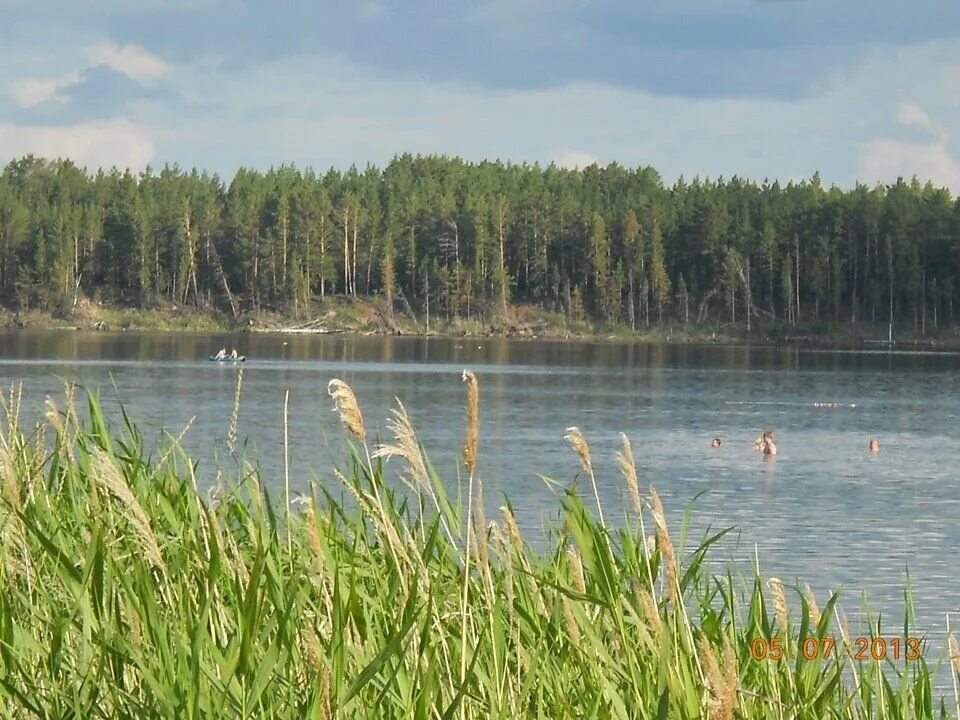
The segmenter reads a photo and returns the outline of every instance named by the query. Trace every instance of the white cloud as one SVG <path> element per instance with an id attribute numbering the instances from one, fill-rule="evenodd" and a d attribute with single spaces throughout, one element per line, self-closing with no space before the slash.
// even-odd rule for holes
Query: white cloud
<path id="1" fill-rule="evenodd" d="M 904 125 L 911 125 L 920 127 L 927 130 L 933 129 L 929 116 L 917 103 L 905 102 L 899 105 L 897 118 L 898 122 Z"/>
<path id="2" fill-rule="evenodd" d="M 18 157 L 29 154 L 50 158 L 69 158 L 81 166 L 96 167 L 116 167 L 142 170 L 155 156 L 155 145 L 149 129 L 127 120 L 117 119 L 104 121 L 95 121 L 60 127 L 35 126 L 0 123 L 0 158 Z"/>
<path id="3" fill-rule="evenodd" d="M 357 14 L 357 18 L 362 22 L 375 22 L 383 20 L 389 15 L 389 11 L 383 3 L 370 1 L 362 4 L 359 8 Z"/>
<path id="4" fill-rule="evenodd" d="M 926 143 L 880 139 L 872 141 L 867 145 L 861 158 L 860 175 L 866 181 L 894 182 L 898 177 L 909 178 L 915 175 L 922 181 L 930 180 L 936 185 L 946 186 L 956 193 L 960 191 L 960 163 L 953 157 L 948 145 L 948 139 L 944 134 L 936 142 Z"/>
<path id="5" fill-rule="evenodd" d="M 918 104 L 905 102 L 898 107 L 897 121 L 903 125 L 920 127 L 935 135 L 937 139 L 926 142 L 897 140 L 890 138 L 878 138 L 867 144 L 860 156 L 860 172 L 862 179 L 869 181 L 894 182 L 899 178 L 910 178 L 916 175 L 921 182 L 929 180 L 935 184 L 945 186 L 956 192 L 960 191 L 960 163 L 954 158 L 950 148 L 949 135 L 944 128 L 932 122 L 928 114 Z"/>
<path id="6" fill-rule="evenodd" d="M 104 65 L 137 81 L 143 81 L 162 77 L 170 71 L 170 67 L 166 62 L 142 48 L 131 44 L 120 46 L 113 42 L 105 42 L 85 47 L 85 52 L 90 62 L 94 65 Z"/>
<path id="7" fill-rule="evenodd" d="M 143 49 L 133 45 L 120 46 L 112 42 L 105 42 L 83 48 L 90 65 L 83 69 L 100 65 L 106 66 L 139 82 L 151 80 L 167 74 L 171 69 L 167 63 Z M 63 101 L 66 99 L 58 96 L 59 92 L 82 81 L 82 71 L 74 71 L 63 75 L 51 77 L 22 78 L 13 82 L 11 88 L 13 96 L 21 108 L 28 109 L 42 105 L 53 100 Z"/>
<path id="8" fill-rule="evenodd" d="M 12 88 L 13 94 L 20 107 L 27 109 L 35 107 L 54 99 L 63 100 L 57 97 L 57 92 L 77 83 L 81 77 L 79 73 L 75 72 L 60 77 L 44 78 L 27 78 L 15 81 Z"/>
<path id="9" fill-rule="evenodd" d="M 568 169 L 581 169 L 599 162 L 599 158 L 595 155 L 584 151 L 569 149 L 564 149 L 551 154 L 550 161 L 561 168 Z"/>

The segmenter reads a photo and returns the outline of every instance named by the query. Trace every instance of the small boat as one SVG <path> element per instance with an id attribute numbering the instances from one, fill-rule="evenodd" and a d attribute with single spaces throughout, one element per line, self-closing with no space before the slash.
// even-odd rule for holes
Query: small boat
<path id="1" fill-rule="evenodd" d="M 221 358 L 214 356 L 208 356 L 208 360 L 212 362 L 245 362 L 246 358 L 245 354 L 240 356 L 235 357 L 226 356 Z"/>

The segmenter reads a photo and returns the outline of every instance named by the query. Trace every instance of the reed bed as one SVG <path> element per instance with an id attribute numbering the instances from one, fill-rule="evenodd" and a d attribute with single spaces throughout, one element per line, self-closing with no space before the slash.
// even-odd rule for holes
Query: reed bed
<path id="1" fill-rule="evenodd" d="M 692 553 L 674 546 L 663 506 L 654 488 L 642 489 L 629 442 L 617 458 L 624 480 L 627 520 L 604 525 L 586 438 L 574 427 L 567 436 L 592 486 L 588 503 L 571 490 L 558 495 L 558 519 L 546 551 L 530 548 L 507 502 L 496 520 L 486 521 L 477 461 L 482 444 L 478 379 L 466 372 L 465 501 L 452 502 L 417 441 L 413 420 L 401 404 L 389 422 L 394 438 L 372 446 L 356 396 L 342 380 L 330 383 L 331 399 L 353 444 L 343 466 L 291 507 L 270 498 L 256 471 L 240 458 L 211 493 L 197 489 L 193 463 L 173 440 L 154 457 L 131 421 L 109 428 L 94 395 L 78 413 L 70 389 L 63 411 L 48 400 L 46 417 L 33 428 L 20 427 L 20 394 L 6 394 L 0 432 L 0 718 L 710 718 L 940 718 L 956 714 L 957 696 L 934 698 L 933 679 L 942 667 L 959 672 L 955 640 L 945 661 L 853 661 L 835 594 L 819 606 L 811 591 L 766 578 L 708 571 L 706 556 L 723 533 L 706 536 Z M 800 649 L 802 639 L 838 637 L 833 657 L 806 660 Z M 754 660 L 751 642 L 782 642 L 783 660 Z"/>

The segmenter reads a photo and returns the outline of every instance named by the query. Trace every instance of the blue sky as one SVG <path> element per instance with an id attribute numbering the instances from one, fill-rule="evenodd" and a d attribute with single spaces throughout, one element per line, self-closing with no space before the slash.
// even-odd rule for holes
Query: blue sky
<path id="1" fill-rule="evenodd" d="M 286 162 L 319 168 L 386 163 L 396 153 L 445 153 L 477 160 L 494 158 L 578 166 L 592 162 L 655 166 L 669 180 L 697 175 L 797 179 L 819 171 L 825 181 L 848 187 L 859 179 L 871 183 L 915 175 L 960 190 L 960 3 L 950 0 L 749 0 L 619 1 L 554 0 L 257 2 L 204 0 L 106 0 L 71 4 L 29 0 L 0 0 L 0 163 L 25 153 L 70 157 L 86 166 L 158 167 L 171 162 L 230 175 L 241 165 L 264 168 Z"/>

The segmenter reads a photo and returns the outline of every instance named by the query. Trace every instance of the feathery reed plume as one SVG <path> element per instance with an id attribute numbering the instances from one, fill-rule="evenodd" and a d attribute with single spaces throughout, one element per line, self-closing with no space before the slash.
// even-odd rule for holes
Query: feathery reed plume
<path id="1" fill-rule="evenodd" d="M 62 415 L 54 402 L 49 396 L 45 399 L 46 408 L 45 417 L 57 434 L 57 451 L 72 465 L 75 461 L 72 448 L 73 443 L 67 432 L 71 426 L 72 399 L 73 386 L 67 384 L 67 407 Z"/>
<path id="2" fill-rule="evenodd" d="M 36 476 L 40 474 L 43 465 L 45 461 L 46 446 L 45 441 L 45 437 L 46 423 L 38 422 L 36 426 L 36 432 L 32 471 L 32 476 Z"/>
<path id="3" fill-rule="evenodd" d="M 243 367 L 239 367 L 237 374 L 237 380 L 229 428 L 227 438 L 227 443 L 230 453 L 236 452 L 239 413 L 243 374 Z"/>
<path id="4" fill-rule="evenodd" d="M 315 672 L 319 672 L 322 666 L 321 654 L 319 641 L 316 634 L 311 628 L 304 629 L 304 655 L 309 665 Z"/>
<path id="5" fill-rule="evenodd" d="M 251 465 L 249 461 L 244 461 L 244 476 L 248 486 L 248 492 L 251 498 L 254 502 L 258 511 L 262 514 L 264 510 L 264 496 L 258 470 Z"/>
<path id="6" fill-rule="evenodd" d="M 63 419 L 54 401 L 48 395 L 45 399 L 45 404 L 46 408 L 45 417 L 53 427 L 57 434 L 61 437 L 65 435 L 65 428 Z"/>
<path id="7" fill-rule="evenodd" d="M 622 452 L 618 452 L 616 458 L 621 471 L 626 481 L 632 507 L 636 515 L 639 517 L 642 511 L 642 507 L 634 458 L 629 440 L 626 434 L 621 433 L 621 436 L 623 448 Z"/>
<path id="8" fill-rule="evenodd" d="M 548 613 L 543 595 L 536 581 L 533 577 L 532 571 L 526 555 L 524 541 L 513 513 L 509 506 L 502 506 L 503 522 L 511 545 L 522 566 L 526 580 L 530 582 L 530 591 L 537 604 L 537 611 L 541 617 L 547 617 Z M 506 562 L 508 568 L 512 570 L 512 562 Z"/>
<path id="9" fill-rule="evenodd" d="M 580 629 L 575 615 L 573 611 L 571 599 L 564 595 L 562 598 L 562 606 L 567 633 L 573 645 L 579 647 L 581 638 Z"/>
<path id="10" fill-rule="evenodd" d="M 567 551 L 568 561 L 573 581 L 573 584 L 579 593 L 586 594 L 586 589 L 585 576 L 581 556 L 577 550 L 572 548 Z"/>
<path id="11" fill-rule="evenodd" d="M 719 704 L 719 699 L 724 687 L 724 682 L 716 656 L 706 635 L 702 635 L 697 644 L 698 655 L 703 668 L 710 696 L 707 704 L 714 710 Z"/>
<path id="12" fill-rule="evenodd" d="M 122 616 L 127 622 L 129 629 L 132 645 L 138 649 L 142 647 L 143 636 L 142 631 L 142 623 L 138 612 L 134 606 L 123 603 L 120 606 Z"/>
<path id="13" fill-rule="evenodd" d="M 720 703 L 715 716 L 716 720 L 733 720 L 735 711 L 738 703 L 739 682 L 738 665 L 736 653 L 728 638 L 724 637 L 724 658 L 722 670 L 723 674 L 724 689 L 719 699 Z"/>
<path id="14" fill-rule="evenodd" d="M 20 485 L 12 451 L 6 437 L 0 435 L 0 477 L 2 477 L 4 493 L 6 499 L 10 506 L 15 512 L 20 510 L 22 505 Z"/>
<path id="15" fill-rule="evenodd" d="M 524 546 L 522 536 L 512 511 L 507 505 L 500 508 L 502 515 L 507 537 L 515 552 L 523 556 L 524 554 Z"/>
<path id="16" fill-rule="evenodd" d="M 781 632 L 785 638 L 789 627 L 788 620 L 788 607 L 783 582 L 778 578 L 774 577 L 767 581 L 773 596 L 775 615 Z"/>
<path id="17" fill-rule="evenodd" d="M 72 423 L 75 427 L 78 423 L 78 416 L 76 411 L 75 396 L 76 384 L 68 381 L 65 385 L 65 421 L 68 426 Z"/>
<path id="18" fill-rule="evenodd" d="M 12 574 L 16 577 L 25 576 L 29 577 L 30 559 L 24 525 L 18 513 L 23 505 L 19 481 L 12 454 L 9 448 L 7 438 L 0 434 L 0 477 L 3 481 L 3 487 L 5 502 L 0 502 L 0 551 L 7 560 Z M 0 567 L 3 563 L 3 558 L 0 558 Z M 8 506 L 12 512 L 7 512 Z"/>
<path id="19" fill-rule="evenodd" d="M 362 443 L 366 442 L 366 431 L 359 405 L 352 388 L 343 380 L 334 378 L 328 382 L 328 393 L 335 403 L 335 410 L 339 415 L 340 420 L 345 429 Z"/>
<path id="20" fill-rule="evenodd" d="M 329 668 L 324 667 L 321 676 L 321 711 L 323 720 L 328 720 L 333 717 L 331 705 L 331 676 Z"/>
<path id="21" fill-rule="evenodd" d="M 219 556 L 225 557 L 226 553 L 226 548 L 222 530 L 219 520 L 214 513 L 210 506 L 204 506 L 201 504 L 198 516 L 205 527 L 209 530 L 209 534 L 212 538 Z"/>
<path id="22" fill-rule="evenodd" d="M 709 716 L 710 720 L 732 720 L 737 703 L 738 683 L 737 663 L 736 656 L 728 639 L 724 638 L 724 658 L 722 669 L 706 636 L 702 636 L 697 644 L 698 652 L 698 657 L 702 665 L 709 692 L 707 705 L 710 712 Z"/>
<path id="23" fill-rule="evenodd" d="M 402 402 L 397 399 L 399 409 L 391 409 L 391 417 L 387 421 L 387 426 L 396 441 L 394 445 L 383 444 L 379 445 L 373 454 L 374 458 L 388 459 L 395 457 L 400 457 L 407 463 L 408 473 L 402 477 L 411 489 L 423 491 L 432 496 L 434 492 L 430 482 L 423 455 L 418 443 L 412 422 Z"/>
<path id="24" fill-rule="evenodd" d="M 643 618 L 650 629 L 658 636 L 662 630 L 662 623 L 659 612 L 652 593 L 641 588 L 640 584 L 634 583 L 634 593 L 637 603 L 640 608 Z"/>
<path id="25" fill-rule="evenodd" d="M 441 507 L 436 491 L 431 481 L 423 454 L 417 439 L 414 427 L 407 411 L 402 402 L 397 398 L 398 409 L 391 409 L 391 416 L 387 421 L 387 426 L 395 440 L 395 444 L 380 444 L 371 457 L 383 458 L 388 460 L 393 457 L 401 457 L 407 464 L 407 473 L 401 473 L 401 479 L 418 495 L 421 502 L 424 495 L 431 500 L 437 512 L 440 523 L 452 547 L 458 546 Z"/>
<path id="26" fill-rule="evenodd" d="M 476 539 L 475 543 L 477 562 L 489 572 L 489 554 L 487 542 L 487 523 L 484 506 L 483 495 L 483 486 L 478 477 L 476 489 L 476 495 L 473 502 L 473 534 Z"/>
<path id="27" fill-rule="evenodd" d="M 317 528 L 316 521 L 315 504 L 313 498 L 309 498 L 307 501 L 304 517 L 307 542 L 312 554 L 316 570 L 322 573 L 324 565 L 324 553 L 322 543 Z"/>
<path id="28" fill-rule="evenodd" d="M 580 458 L 581 464 L 585 472 L 592 473 L 592 464 L 589 447 L 579 428 L 575 426 L 568 427 L 564 438 Z"/>
<path id="29" fill-rule="evenodd" d="M 663 565 L 665 569 L 665 598 L 668 602 L 676 600 L 678 577 L 678 570 L 673 546 L 669 534 L 662 504 L 656 489 L 651 485 L 649 489 L 649 499 L 651 510 L 656 526 L 656 535 Z"/>
<path id="30" fill-rule="evenodd" d="M 821 618 L 821 613 L 813 591 L 809 584 L 805 584 L 804 594 L 809 610 L 811 622 L 815 626 L 819 625 Z"/>
<path id="31" fill-rule="evenodd" d="M 473 372 L 465 369 L 462 376 L 462 381 L 467 383 L 466 426 L 466 437 L 463 447 L 463 458 L 468 471 L 472 476 L 475 470 L 478 444 L 479 428 L 479 395 L 477 379 Z"/>
<path id="32" fill-rule="evenodd" d="M 123 474 L 104 451 L 95 447 L 91 454 L 91 467 L 94 477 L 125 509 L 128 522 L 133 530 L 146 557 L 154 567 L 165 570 L 164 564 L 157 540 L 154 534 L 148 517 L 143 508 L 131 490 Z"/>
<path id="33" fill-rule="evenodd" d="M 568 428 L 565 438 L 579 457 L 583 468 L 590 478 L 598 510 L 598 515 L 601 526 L 605 528 L 605 523 L 594 472 L 593 470 L 589 446 L 578 427 L 574 426 Z"/>
<path id="34" fill-rule="evenodd" d="M 645 538 L 644 545 L 645 552 L 648 557 L 652 556 L 656 550 L 656 538 L 653 534 Z"/>
<path id="35" fill-rule="evenodd" d="M 467 383 L 466 424 L 466 435 L 463 447 L 464 462 L 468 471 L 469 481 L 465 529 L 467 544 L 464 563 L 461 616 L 462 615 L 461 645 L 466 648 L 468 627 L 468 602 L 470 582 L 470 556 L 478 554 L 477 543 L 473 529 L 473 489 L 478 439 L 478 386 L 476 377 L 473 373 L 465 369 L 462 376 L 462 381 Z M 462 652 L 460 680 L 465 684 L 467 668 L 467 654 Z"/>
<path id="36" fill-rule="evenodd" d="M 960 675 L 960 647 L 954 635 L 951 633 L 948 637 L 948 645 L 950 660 L 954 673 Z"/>

